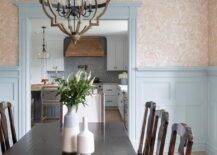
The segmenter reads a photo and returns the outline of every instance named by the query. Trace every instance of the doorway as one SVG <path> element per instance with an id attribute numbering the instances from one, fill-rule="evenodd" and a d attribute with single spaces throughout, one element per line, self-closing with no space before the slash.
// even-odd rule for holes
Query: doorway
<path id="1" fill-rule="evenodd" d="M 94 85 L 97 89 L 101 89 L 101 93 L 105 95 L 104 104 L 105 118 L 105 122 L 122 122 L 128 130 L 128 83 L 129 49 L 129 41 L 128 20 L 100 20 L 100 25 L 89 30 L 81 39 L 81 43 L 78 41 L 74 49 L 71 48 L 71 43 L 70 38 L 62 33 L 58 28 L 52 27 L 51 28 L 49 20 L 45 19 L 30 19 L 31 31 L 31 63 L 30 67 L 31 75 L 30 82 L 31 80 L 31 91 L 32 107 L 31 105 L 32 126 L 36 123 L 42 121 L 42 114 L 44 118 L 42 122 L 46 122 L 52 118 L 60 118 L 60 113 L 58 109 L 59 107 L 55 105 L 51 105 L 46 108 L 43 106 L 42 101 L 47 100 L 43 97 L 42 87 L 44 87 L 41 80 L 47 78 L 46 86 L 55 87 L 55 78 L 67 78 L 69 74 L 74 73 L 81 69 L 91 73 L 96 78 Z M 37 56 L 41 54 L 43 43 L 43 34 L 45 40 L 46 50 L 49 56 L 49 57 L 44 60 Z M 104 54 L 100 56 L 90 49 L 93 48 L 99 50 L 102 46 Z M 95 46 L 89 45 L 88 41 L 96 44 Z M 77 53 L 78 56 L 74 56 L 76 51 L 81 51 Z M 82 54 L 82 49 L 86 50 Z M 73 49 L 75 53 L 70 53 Z M 54 94 L 53 100 L 55 100 L 55 95 Z M 90 48 L 86 48 L 87 45 Z M 59 99 L 56 99 L 56 103 Z"/>
<path id="2" fill-rule="evenodd" d="M 31 127 L 31 97 L 30 93 L 31 91 L 30 72 L 30 68 L 31 64 L 30 59 L 31 55 L 30 51 L 31 47 L 31 19 L 47 19 L 41 9 L 41 6 L 37 3 L 19 3 L 20 17 L 19 16 L 20 32 L 20 68 L 21 72 L 20 77 L 20 89 L 21 93 L 20 98 L 19 107 L 25 107 L 25 112 L 19 115 L 19 121 L 20 131 L 19 137 L 22 137 L 25 133 L 29 131 Z M 137 9 L 140 5 L 140 3 L 112 3 L 103 19 L 110 20 L 127 20 L 129 29 L 129 65 L 128 74 L 130 78 L 128 83 L 129 95 L 129 106 L 128 110 L 129 114 L 129 122 L 128 126 L 129 130 L 129 135 L 130 139 L 133 144 L 135 143 L 135 102 L 135 92 L 136 88 L 135 84 L 136 68 L 136 27 Z"/>

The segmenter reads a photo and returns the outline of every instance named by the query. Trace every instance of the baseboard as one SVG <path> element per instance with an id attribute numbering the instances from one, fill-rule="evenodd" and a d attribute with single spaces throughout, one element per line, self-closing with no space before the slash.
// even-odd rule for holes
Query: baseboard
<path id="1" fill-rule="evenodd" d="M 208 152 L 208 155 L 216 155 L 217 153 L 217 146 L 215 146 L 209 143 L 207 143 L 206 152 Z"/>

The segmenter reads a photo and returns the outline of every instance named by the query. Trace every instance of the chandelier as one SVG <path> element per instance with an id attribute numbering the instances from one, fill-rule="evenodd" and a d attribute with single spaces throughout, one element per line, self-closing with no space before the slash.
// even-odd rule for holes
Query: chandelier
<path id="1" fill-rule="evenodd" d="M 99 20 L 103 15 L 106 11 L 110 0 L 40 0 L 40 2 L 44 11 L 46 15 L 50 18 L 52 27 L 57 27 L 65 34 L 71 37 L 72 40 L 75 44 L 80 37 L 82 35 L 86 32 L 92 27 L 95 26 L 99 26 Z"/>

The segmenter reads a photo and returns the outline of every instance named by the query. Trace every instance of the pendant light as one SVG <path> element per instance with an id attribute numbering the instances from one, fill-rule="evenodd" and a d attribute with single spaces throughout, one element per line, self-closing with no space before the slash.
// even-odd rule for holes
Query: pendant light
<path id="1" fill-rule="evenodd" d="M 48 52 L 46 47 L 45 34 L 46 27 L 44 26 L 42 26 L 42 49 L 41 51 L 37 53 L 37 58 L 41 60 L 41 81 L 44 85 L 45 84 L 48 82 L 47 65 L 47 60 L 48 60 L 50 56 Z"/>
<path id="2" fill-rule="evenodd" d="M 49 54 L 47 50 L 46 49 L 45 33 L 46 27 L 45 26 L 42 26 L 42 34 L 43 32 L 42 37 L 42 51 L 41 51 L 37 54 L 37 58 L 40 59 L 48 59 L 49 58 Z"/>

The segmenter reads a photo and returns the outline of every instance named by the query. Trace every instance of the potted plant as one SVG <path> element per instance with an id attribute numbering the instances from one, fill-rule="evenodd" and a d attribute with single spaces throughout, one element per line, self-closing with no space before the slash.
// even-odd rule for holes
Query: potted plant
<path id="1" fill-rule="evenodd" d="M 67 114 L 64 116 L 63 143 L 63 152 L 69 153 L 73 153 L 77 152 L 77 136 L 79 133 L 79 119 L 77 113 L 78 107 L 81 105 L 85 106 L 86 102 L 86 97 L 92 94 L 94 77 L 91 77 L 91 73 L 87 73 L 83 71 L 79 71 L 75 74 L 70 74 L 67 79 L 58 78 L 54 81 L 56 81 L 58 85 L 58 95 L 60 95 L 60 101 L 62 104 L 67 106 L 68 110 Z"/>

